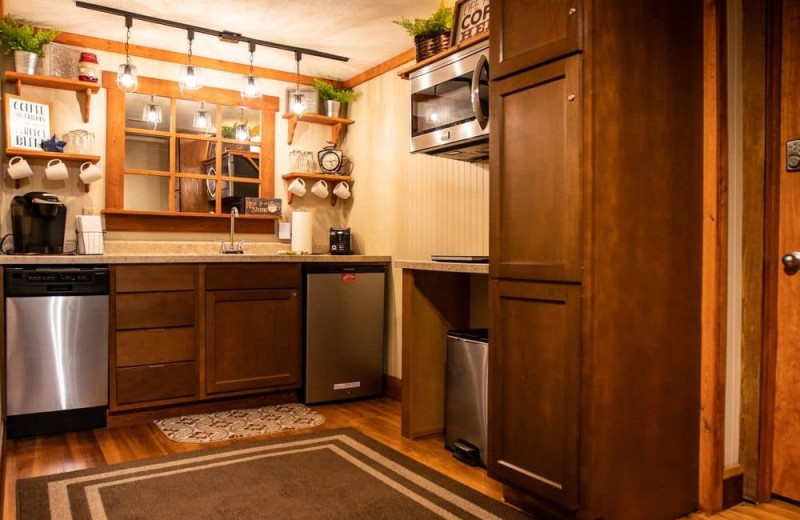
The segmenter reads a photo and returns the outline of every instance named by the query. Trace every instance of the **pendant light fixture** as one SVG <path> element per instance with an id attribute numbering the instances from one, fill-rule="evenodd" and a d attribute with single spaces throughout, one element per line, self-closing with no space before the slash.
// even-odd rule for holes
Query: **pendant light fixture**
<path id="1" fill-rule="evenodd" d="M 131 63 L 131 59 L 129 53 L 129 42 L 132 24 L 132 16 L 125 16 L 125 23 L 127 31 L 125 45 L 125 56 L 126 62 L 119 66 L 116 82 L 117 87 L 124 92 L 133 92 L 137 89 L 138 85 L 137 68 Z"/>
<path id="2" fill-rule="evenodd" d="M 256 80 L 253 71 L 254 70 L 253 63 L 256 44 L 253 42 L 249 42 L 250 61 L 249 74 L 242 77 L 242 86 L 240 90 L 243 100 L 262 97 L 262 93 L 256 84 Z"/>
<path id="3" fill-rule="evenodd" d="M 211 119 L 209 115 L 209 112 L 204 109 L 204 104 L 205 103 L 201 102 L 199 110 L 194 114 L 193 121 L 193 126 L 198 129 L 207 130 L 211 127 Z"/>
<path id="4" fill-rule="evenodd" d="M 302 57 L 302 53 L 295 51 L 296 69 L 296 88 L 295 92 L 292 96 L 292 100 L 290 110 L 293 113 L 299 116 L 305 111 L 305 101 L 304 96 L 300 91 L 300 61 Z"/>
<path id="5" fill-rule="evenodd" d="M 144 105 L 142 116 L 142 120 L 148 123 L 153 125 L 153 130 L 155 130 L 162 121 L 162 108 L 159 104 L 155 103 L 153 94 L 150 97 L 150 102 Z"/>
<path id="6" fill-rule="evenodd" d="M 240 122 L 234 125 L 234 132 L 236 140 L 244 141 L 248 141 L 250 136 L 248 127 L 247 123 L 244 119 L 244 107 L 240 111 Z"/>
<path id="7" fill-rule="evenodd" d="M 180 65 L 179 84 L 181 91 L 192 91 L 200 89 L 202 86 L 200 74 L 201 73 L 200 68 L 192 64 L 192 47 L 194 36 L 194 29 L 188 29 L 187 34 L 188 42 L 187 65 Z"/>

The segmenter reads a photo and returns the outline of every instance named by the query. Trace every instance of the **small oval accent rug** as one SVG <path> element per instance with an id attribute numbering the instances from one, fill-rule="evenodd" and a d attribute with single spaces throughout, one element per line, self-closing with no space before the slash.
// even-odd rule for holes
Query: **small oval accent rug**
<path id="1" fill-rule="evenodd" d="M 318 426 L 325 422 L 324 416 L 299 403 L 291 403 L 272 406 L 224 411 L 206 414 L 188 415 L 157 420 L 153 421 L 163 434 L 173 441 L 187 443 L 202 443 L 236 439 L 277 432 L 296 430 Z"/>

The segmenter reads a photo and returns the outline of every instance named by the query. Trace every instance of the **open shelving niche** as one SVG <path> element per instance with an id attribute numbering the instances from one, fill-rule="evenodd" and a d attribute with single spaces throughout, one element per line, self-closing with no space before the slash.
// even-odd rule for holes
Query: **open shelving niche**
<path id="1" fill-rule="evenodd" d="M 16 85 L 16 95 L 21 95 L 22 85 L 29 85 L 76 92 L 84 94 L 84 104 L 82 108 L 82 118 L 84 123 L 88 123 L 90 115 L 90 105 L 91 95 L 99 92 L 100 85 L 96 83 L 46 76 L 24 74 L 13 71 L 5 71 L 5 81 Z M 50 159 L 57 158 L 64 161 L 89 162 L 95 164 L 102 158 L 98 155 L 78 154 L 14 148 L 7 148 L 5 152 L 7 157 L 19 155 L 28 158 Z M 15 179 L 15 187 L 20 188 L 20 181 Z M 90 184 L 86 184 L 85 189 L 88 193 Z"/>

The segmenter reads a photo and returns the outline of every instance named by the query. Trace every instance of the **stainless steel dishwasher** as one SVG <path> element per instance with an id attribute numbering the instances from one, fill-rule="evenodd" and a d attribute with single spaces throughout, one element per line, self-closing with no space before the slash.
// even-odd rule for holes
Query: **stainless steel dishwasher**
<path id="1" fill-rule="evenodd" d="M 305 353 L 305 403 L 315 403 L 383 395 L 384 347 L 385 327 L 384 308 L 385 266 L 319 266 L 307 268 L 305 280 L 305 325 L 304 329 Z"/>
<path id="2" fill-rule="evenodd" d="M 5 336 L 6 354 L 7 427 L 9 437 L 13 437 L 79 430 L 104 426 L 108 397 L 108 302 L 109 272 L 107 267 L 7 267 L 4 276 L 6 328 Z"/>

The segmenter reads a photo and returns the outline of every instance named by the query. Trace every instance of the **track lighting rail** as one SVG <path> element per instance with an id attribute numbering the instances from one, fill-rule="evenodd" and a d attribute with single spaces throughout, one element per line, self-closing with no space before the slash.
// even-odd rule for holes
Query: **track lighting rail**
<path id="1" fill-rule="evenodd" d="M 347 62 L 350 58 L 312 49 L 299 47 L 273 42 L 251 38 L 229 31 L 221 31 L 140 14 L 118 9 L 80 1 L 76 1 L 75 6 L 126 18 L 126 23 L 129 18 L 166 26 L 209 35 L 217 37 L 224 41 L 235 42 L 246 42 L 251 45 L 256 45 L 283 50 L 295 53 L 295 56 L 302 55 L 315 56 L 328 59 Z"/>

